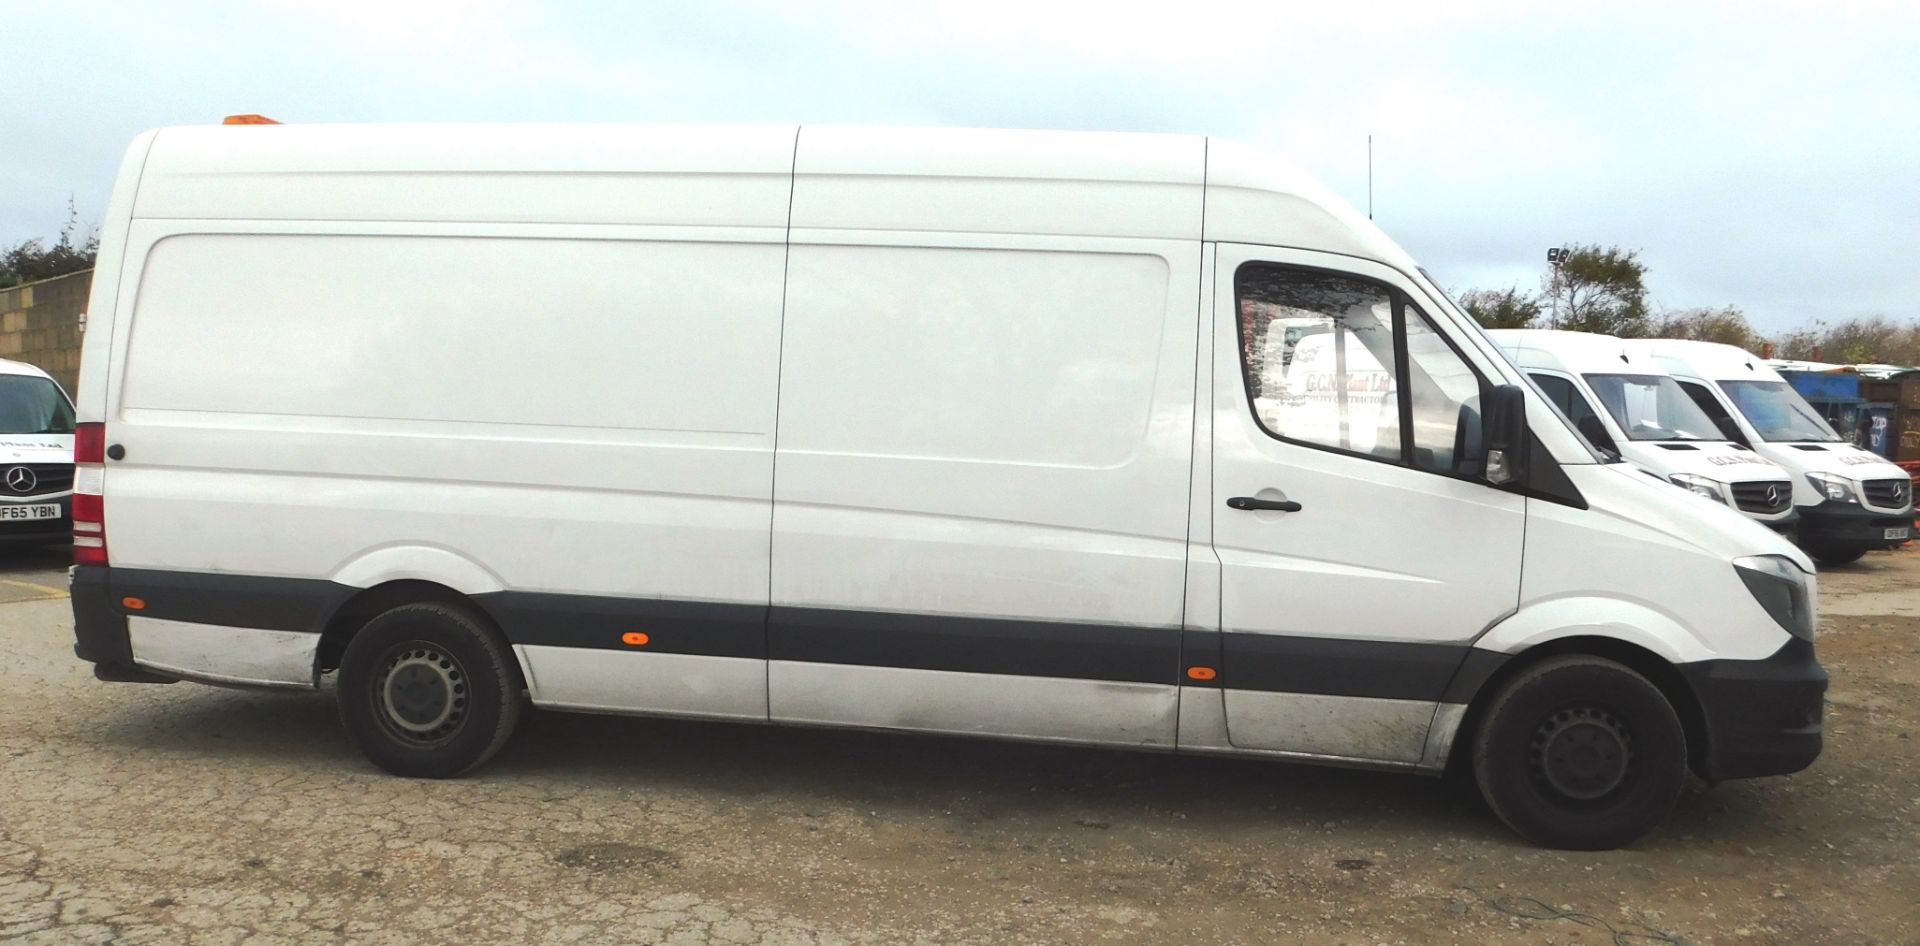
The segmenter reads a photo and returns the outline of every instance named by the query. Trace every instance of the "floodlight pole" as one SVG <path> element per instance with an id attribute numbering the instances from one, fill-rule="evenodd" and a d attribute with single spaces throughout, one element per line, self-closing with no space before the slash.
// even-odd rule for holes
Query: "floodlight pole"
<path id="1" fill-rule="evenodd" d="M 1550 328 L 1558 329 L 1558 290 L 1560 286 L 1561 268 L 1569 253 L 1567 249 L 1560 247 L 1551 247 L 1548 251 L 1548 260 L 1551 267 L 1550 284 L 1550 302 L 1551 306 L 1550 323 Z"/>

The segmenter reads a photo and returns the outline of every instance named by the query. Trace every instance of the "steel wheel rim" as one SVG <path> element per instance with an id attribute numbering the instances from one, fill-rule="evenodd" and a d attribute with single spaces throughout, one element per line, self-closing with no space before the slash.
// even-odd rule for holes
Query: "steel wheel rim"
<path id="1" fill-rule="evenodd" d="M 401 740 L 417 744 L 429 744 L 443 741 L 457 732 L 467 717 L 471 704 L 468 677 L 458 660 L 440 646 L 421 641 L 413 641 L 394 648 L 383 662 L 373 686 L 375 711 L 384 728 Z"/>
<path id="2" fill-rule="evenodd" d="M 1630 731 L 1613 713 L 1596 706 L 1581 706 L 1562 709 L 1545 718 L 1534 732 L 1528 747 L 1528 769 L 1535 782 L 1563 799 L 1579 803 L 1597 802 L 1617 792 L 1628 780 L 1637 767 Z"/>

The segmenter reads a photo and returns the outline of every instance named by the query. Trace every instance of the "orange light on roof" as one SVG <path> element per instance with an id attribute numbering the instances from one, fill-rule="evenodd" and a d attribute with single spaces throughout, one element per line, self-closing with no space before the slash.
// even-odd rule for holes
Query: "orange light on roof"
<path id="1" fill-rule="evenodd" d="M 225 116 L 222 125 L 276 125 L 282 123 L 261 114 L 248 114 L 237 114 Z"/>
<path id="2" fill-rule="evenodd" d="M 644 646 L 650 642 L 650 638 L 647 633 L 637 632 L 627 632 L 622 635 L 622 642 L 631 646 Z"/>
<path id="3" fill-rule="evenodd" d="M 144 599 L 132 596 L 127 596 L 122 598 L 122 603 L 124 607 L 130 610 L 142 610 L 146 607 L 146 603 Z"/>
<path id="4" fill-rule="evenodd" d="M 1191 679 L 1198 681 L 1207 681 L 1215 679 L 1217 673 L 1214 668 L 1203 666 L 1194 666 L 1187 669 L 1187 676 Z"/>

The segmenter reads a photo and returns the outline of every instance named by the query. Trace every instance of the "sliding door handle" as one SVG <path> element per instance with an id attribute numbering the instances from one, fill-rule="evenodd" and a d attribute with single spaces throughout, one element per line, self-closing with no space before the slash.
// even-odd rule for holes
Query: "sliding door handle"
<path id="1" fill-rule="evenodd" d="M 1251 497 L 1232 497 L 1225 502 L 1228 507 L 1238 510 L 1267 510 L 1287 512 L 1299 512 L 1302 508 L 1301 503 L 1291 500 L 1270 500 Z"/>

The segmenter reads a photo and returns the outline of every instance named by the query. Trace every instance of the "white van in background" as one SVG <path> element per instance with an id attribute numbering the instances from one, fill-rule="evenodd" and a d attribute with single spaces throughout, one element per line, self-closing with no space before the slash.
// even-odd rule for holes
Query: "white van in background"
<path id="1" fill-rule="evenodd" d="M 1292 430 L 1292 436 L 1363 454 L 1397 459 L 1401 445 L 1396 373 L 1373 356 L 1367 337 L 1343 326 L 1300 326 L 1300 317 L 1279 317 L 1274 323 L 1287 323 L 1280 332 L 1270 328 L 1255 345 L 1264 347 L 1259 374 L 1249 376 L 1256 416 L 1269 431 Z M 1416 461 L 1446 467 L 1457 461 L 1470 464 L 1478 442 L 1454 443 L 1457 431 L 1477 438 L 1477 427 L 1443 412 L 1414 410 Z M 1477 403 L 1477 382 L 1470 372 L 1435 370 L 1420 378 L 1434 390 L 1415 390 L 1414 403 L 1429 399 L 1471 410 Z M 1445 341 L 1435 333 L 1414 332 L 1404 339 L 1412 359 L 1440 365 Z M 1278 340 L 1285 346 L 1279 353 L 1270 348 Z"/>
<path id="2" fill-rule="evenodd" d="M 1735 346 L 1703 342 L 1649 339 L 1629 342 L 1630 350 L 1663 363 L 1700 407 L 1756 451 L 1792 474 L 1794 501 L 1799 513 L 1798 544 L 1824 565 L 1852 563 L 1870 550 L 1896 547 L 1912 539 L 1915 514 L 1910 474 L 1878 455 L 1858 447 L 1833 430 L 1812 406 L 1763 360 Z"/>
<path id="3" fill-rule="evenodd" d="M 1647 354 L 1630 352 L 1621 339 L 1596 334 L 1547 330 L 1497 330 L 1487 333 L 1594 444 L 1704 498 L 1734 508 L 1771 529 L 1785 531 L 1794 525 L 1793 486 L 1786 471 L 1719 428 L 1676 383 L 1664 366 Z"/>
<path id="4" fill-rule="evenodd" d="M 1339 327 L 1328 329 L 1322 319 L 1317 330 L 1287 326 L 1284 334 L 1271 326 L 1263 337 L 1268 343 L 1260 372 L 1250 378 L 1256 415 L 1269 430 L 1292 430 L 1298 436 L 1359 453 L 1397 457 L 1400 449 L 1397 401 L 1393 376 L 1349 330 Z M 1287 338 L 1283 352 L 1274 351 L 1272 343 Z M 1293 318 L 1284 321 L 1315 321 Z"/>
<path id="5" fill-rule="evenodd" d="M 524 707 L 971 735 L 1438 772 L 1469 768 L 1498 817 L 1536 842 L 1589 849 L 1627 843 L 1659 823 L 1694 770 L 1713 780 L 1798 771 L 1819 754 L 1825 674 L 1814 656 L 1812 563 L 1768 529 L 1599 457 L 1394 242 L 1321 186 L 1261 152 L 1199 137 L 980 130 L 260 125 L 172 128 L 140 136 L 124 161 L 103 228 L 81 375 L 73 605 L 78 652 L 103 679 L 310 688 L 332 673 L 347 731 L 372 762 L 400 775 L 446 777 L 474 769 L 505 745 Z"/>
<path id="6" fill-rule="evenodd" d="M 75 418 L 73 406 L 67 395 L 47 373 L 30 364 L 0 359 L 0 542 L 8 545 L 66 543 L 72 538 L 71 503 Z"/>

